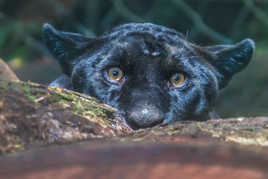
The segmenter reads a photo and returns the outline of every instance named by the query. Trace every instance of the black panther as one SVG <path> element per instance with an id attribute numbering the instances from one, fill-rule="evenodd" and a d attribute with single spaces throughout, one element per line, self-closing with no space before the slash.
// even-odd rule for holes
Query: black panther
<path id="1" fill-rule="evenodd" d="M 80 34 L 59 31 L 48 24 L 44 24 L 43 29 L 44 40 L 48 48 L 61 65 L 63 75 L 49 85 L 69 89 L 95 97 L 101 101 L 117 109 L 119 115 L 121 115 L 132 128 L 135 129 L 151 127 L 158 124 L 168 124 L 174 121 L 189 120 L 205 120 L 210 119 L 214 109 L 215 102 L 220 90 L 227 86 L 233 75 L 245 68 L 251 60 L 255 46 L 253 40 L 247 39 L 233 45 L 221 45 L 202 47 L 194 44 L 185 39 L 181 34 L 174 30 L 163 26 L 149 23 L 130 23 L 116 27 L 109 32 L 99 37 L 86 37 Z"/>

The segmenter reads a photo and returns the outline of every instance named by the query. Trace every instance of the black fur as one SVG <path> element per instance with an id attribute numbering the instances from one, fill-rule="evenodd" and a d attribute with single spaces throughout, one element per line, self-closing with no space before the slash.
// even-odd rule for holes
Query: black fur
<path id="1" fill-rule="evenodd" d="M 49 49 L 62 66 L 64 75 L 50 85 L 74 90 L 97 98 L 101 101 L 118 109 L 118 113 L 125 118 L 127 123 L 134 129 L 149 127 L 159 124 L 182 120 L 205 120 L 209 119 L 214 107 L 215 100 L 221 88 L 225 87 L 233 75 L 246 67 L 252 56 L 254 49 L 254 42 L 249 39 L 244 40 L 234 45 L 221 45 L 209 47 L 199 47 L 189 42 L 180 34 L 174 30 L 158 25 L 147 23 L 130 23 L 115 28 L 110 32 L 98 38 L 90 38 L 77 34 L 63 32 L 55 30 L 51 25 L 45 24 L 43 29 L 45 41 Z M 124 75 L 123 79 L 119 82 L 111 81 L 107 76 L 107 70 L 112 67 L 118 67 L 123 71 Z M 184 83 L 178 87 L 171 86 L 169 79 L 175 73 L 182 73 L 185 77 Z"/>

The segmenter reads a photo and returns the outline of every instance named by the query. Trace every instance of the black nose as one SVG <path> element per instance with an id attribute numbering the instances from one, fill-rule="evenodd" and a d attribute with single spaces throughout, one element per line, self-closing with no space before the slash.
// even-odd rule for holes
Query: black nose
<path id="1" fill-rule="evenodd" d="M 134 129 L 145 128 L 154 126 L 163 122 L 164 118 L 164 114 L 161 110 L 156 107 L 152 105 L 138 105 L 127 111 L 126 116 L 126 120 L 129 125 Z"/>

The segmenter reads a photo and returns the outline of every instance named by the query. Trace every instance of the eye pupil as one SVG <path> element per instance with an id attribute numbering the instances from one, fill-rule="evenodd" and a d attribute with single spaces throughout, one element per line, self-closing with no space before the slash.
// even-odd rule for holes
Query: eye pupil
<path id="1" fill-rule="evenodd" d="M 116 67 L 112 67 L 114 68 L 110 68 L 108 71 L 108 74 L 109 80 L 116 81 L 120 81 L 123 77 L 123 73 L 121 69 Z"/>
<path id="2" fill-rule="evenodd" d="M 175 81 L 179 81 L 180 78 L 178 74 L 175 74 L 173 77 L 174 82 Z"/>
<path id="3" fill-rule="evenodd" d="M 113 76 L 118 76 L 119 75 L 119 71 L 116 69 L 115 68 L 112 72 Z"/>
<path id="4" fill-rule="evenodd" d="M 183 74 L 179 73 L 175 73 L 175 74 L 171 76 L 170 81 L 172 85 L 173 86 L 177 87 L 181 85 L 184 81 L 185 78 Z"/>

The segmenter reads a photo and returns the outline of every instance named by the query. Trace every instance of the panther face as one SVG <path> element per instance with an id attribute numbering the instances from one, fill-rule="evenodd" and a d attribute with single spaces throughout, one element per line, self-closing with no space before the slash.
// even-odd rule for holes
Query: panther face
<path id="1" fill-rule="evenodd" d="M 99 37 L 95 38 L 90 38 L 77 34 L 58 31 L 48 24 L 44 24 L 44 39 L 49 49 L 61 65 L 64 74 L 50 85 L 71 89 L 95 97 L 104 103 L 112 106 L 117 109 L 119 113 L 133 129 L 145 128 L 160 124 L 183 120 L 205 120 L 209 119 L 215 103 L 219 91 L 227 85 L 233 75 L 246 67 L 252 56 L 254 49 L 254 43 L 250 38 L 233 45 L 221 45 L 206 47 L 200 47 L 189 42 L 180 34 L 174 30 L 158 25 L 147 23 L 130 23 L 115 28 L 110 32 Z"/>

